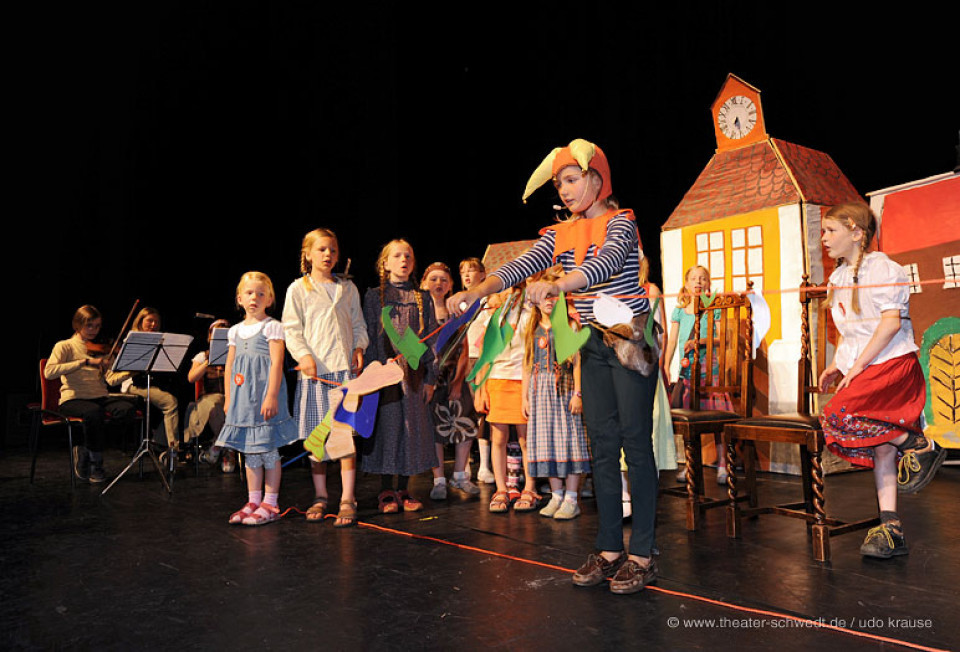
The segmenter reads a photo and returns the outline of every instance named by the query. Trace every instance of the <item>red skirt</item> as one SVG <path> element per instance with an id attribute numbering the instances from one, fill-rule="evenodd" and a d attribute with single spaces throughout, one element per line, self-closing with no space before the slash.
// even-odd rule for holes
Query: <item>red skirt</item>
<path id="1" fill-rule="evenodd" d="M 820 420 L 828 447 L 832 452 L 856 465 L 870 468 L 874 466 L 874 448 L 909 432 L 921 432 L 920 419 L 925 405 L 926 385 L 916 353 L 910 353 L 881 363 L 869 366 L 846 387 L 835 395 L 824 407 Z"/>

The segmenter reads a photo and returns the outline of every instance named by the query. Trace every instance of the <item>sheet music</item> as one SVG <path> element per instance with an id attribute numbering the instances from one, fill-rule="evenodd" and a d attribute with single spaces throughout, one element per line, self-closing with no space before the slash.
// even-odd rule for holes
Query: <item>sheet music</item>
<path id="1" fill-rule="evenodd" d="M 228 351 L 228 328 L 213 328 L 208 357 L 210 366 L 224 366 L 226 362 Z"/>
<path id="2" fill-rule="evenodd" d="M 112 371 L 177 371 L 187 352 L 187 348 L 193 340 L 192 336 L 182 334 L 132 331 L 127 334 L 112 367 Z"/>
<path id="3" fill-rule="evenodd" d="M 152 370 L 160 372 L 173 372 L 177 371 L 187 353 L 188 348 L 194 338 L 190 335 L 171 333 L 163 333 L 163 338 L 161 344 L 160 350 L 157 355 Z"/>

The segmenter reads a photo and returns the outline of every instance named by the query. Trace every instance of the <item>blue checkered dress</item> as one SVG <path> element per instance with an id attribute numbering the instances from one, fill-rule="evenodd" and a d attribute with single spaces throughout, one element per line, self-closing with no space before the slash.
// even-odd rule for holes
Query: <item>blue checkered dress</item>
<path id="1" fill-rule="evenodd" d="M 528 465 L 530 473 L 535 477 L 544 478 L 549 477 L 562 478 L 568 475 L 591 472 L 588 442 L 581 416 L 570 414 L 569 405 L 574 387 L 572 364 L 556 365 L 553 332 L 538 325 L 534 339 L 534 356 L 529 385 L 529 406 L 530 414 L 527 433 Z"/>

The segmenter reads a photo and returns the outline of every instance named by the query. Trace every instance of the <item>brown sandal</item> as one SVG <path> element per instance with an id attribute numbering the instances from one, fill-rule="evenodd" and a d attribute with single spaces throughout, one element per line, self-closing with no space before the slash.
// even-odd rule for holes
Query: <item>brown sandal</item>
<path id="1" fill-rule="evenodd" d="M 305 515 L 307 521 L 321 522 L 326 513 L 328 505 L 328 501 L 327 497 L 316 497 L 312 505 L 306 510 Z"/>
<path id="2" fill-rule="evenodd" d="M 357 501 L 344 501 L 340 503 L 340 508 L 334 524 L 334 528 L 343 528 L 355 526 L 357 523 Z"/>
<path id="3" fill-rule="evenodd" d="M 505 491 L 496 491 L 494 494 L 489 505 L 489 511 L 493 513 L 506 513 L 509 509 L 510 504 L 509 493 Z"/>

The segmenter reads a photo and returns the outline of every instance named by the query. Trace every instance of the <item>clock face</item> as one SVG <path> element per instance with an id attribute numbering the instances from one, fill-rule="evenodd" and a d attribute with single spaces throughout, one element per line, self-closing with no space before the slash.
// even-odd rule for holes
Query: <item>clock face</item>
<path id="1" fill-rule="evenodd" d="M 736 95 L 725 101 L 717 113 L 717 122 L 721 131 L 727 138 L 735 140 L 743 138 L 753 130 L 757 122 L 757 109 L 755 104 L 747 97 L 740 95 Z"/>

